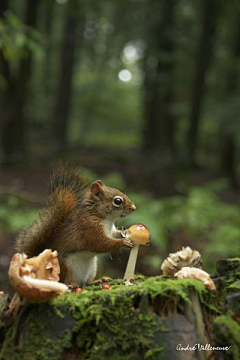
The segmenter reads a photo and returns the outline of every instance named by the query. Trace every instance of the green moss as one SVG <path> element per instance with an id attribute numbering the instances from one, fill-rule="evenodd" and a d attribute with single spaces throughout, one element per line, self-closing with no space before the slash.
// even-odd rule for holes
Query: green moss
<path id="1" fill-rule="evenodd" d="M 240 339 L 239 335 L 240 331 L 240 326 L 238 322 L 234 320 L 232 316 L 230 311 L 227 315 L 218 316 L 214 321 L 214 329 L 215 339 L 217 346 L 223 347 L 227 346 L 231 348 L 224 353 L 224 359 L 229 360 L 240 360 Z"/>
<path id="2" fill-rule="evenodd" d="M 239 291 L 240 273 L 240 258 L 232 258 L 230 259 L 223 259 L 218 261 L 217 264 L 217 271 L 218 275 L 222 278 L 225 283 L 222 284 L 223 292 L 224 290 L 227 294 Z"/>
<path id="3" fill-rule="evenodd" d="M 236 292 L 240 290 L 240 260 L 239 258 L 235 258 L 233 259 L 229 259 L 230 267 L 230 269 L 227 276 L 227 285 L 228 283 L 227 289 L 227 293 L 231 293 Z"/>
<path id="4" fill-rule="evenodd" d="M 235 292 L 236 292 L 240 291 L 240 280 L 235 281 L 233 284 L 232 284 L 228 286 L 228 293 Z"/>
<path id="5" fill-rule="evenodd" d="M 101 290 L 98 285 L 85 287 L 83 292 L 75 294 L 65 294 L 54 299 L 46 304 L 31 304 L 18 315 L 14 324 L 8 331 L 0 355 L 0 359 L 8 360 L 13 359 L 20 360 L 24 359 L 38 360 L 61 359 L 63 351 L 73 346 L 77 347 L 78 351 L 82 351 L 82 359 L 88 358 L 98 360 L 105 358 L 117 360 L 123 359 L 127 360 L 142 359 L 154 360 L 158 354 L 164 350 L 155 340 L 159 333 L 169 331 L 163 325 L 158 311 L 155 311 L 154 304 L 160 301 L 164 303 L 173 300 L 175 305 L 181 301 L 191 304 L 189 293 L 195 290 L 199 295 L 200 302 L 210 308 L 216 310 L 210 303 L 209 293 L 205 288 L 203 283 L 193 279 L 172 279 L 162 276 L 147 278 L 139 276 L 135 278 L 135 285 L 127 287 L 121 284 L 122 280 L 115 280 L 111 282 L 111 290 Z"/>
<path id="6" fill-rule="evenodd" d="M 228 274 L 228 278 L 227 280 L 228 284 L 231 284 L 240 279 L 240 271 L 233 271 Z"/>
<path id="7" fill-rule="evenodd" d="M 93 299 L 89 302 L 87 307 L 80 303 L 75 310 L 74 317 L 78 319 L 75 329 L 78 335 L 76 341 L 79 348 L 85 348 L 86 355 L 90 355 L 94 359 L 100 359 L 104 358 L 113 359 L 121 358 L 125 355 L 126 359 L 135 359 L 143 353 L 155 347 L 153 339 L 154 333 L 158 331 L 166 331 L 162 325 L 160 318 L 154 313 L 149 314 L 147 308 L 144 310 L 134 306 L 134 300 L 135 296 L 133 292 L 127 292 L 124 297 L 118 290 L 112 290 L 111 297 L 101 293 L 98 298 Z"/>
<path id="8" fill-rule="evenodd" d="M 231 262 L 240 262 L 240 258 L 238 257 L 236 258 L 232 258 L 228 259 L 230 263 Z"/>

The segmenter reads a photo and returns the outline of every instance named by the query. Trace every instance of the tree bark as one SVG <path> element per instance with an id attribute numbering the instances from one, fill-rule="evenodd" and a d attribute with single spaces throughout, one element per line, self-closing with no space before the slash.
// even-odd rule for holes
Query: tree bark
<path id="1" fill-rule="evenodd" d="M 5 162 L 6 157 L 9 152 L 8 146 L 8 119 L 12 117 L 11 115 L 12 109 L 9 102 L 11 98 L 13 90 L 10 77 L 10 71 L 9 66 L 3 55 L 2 51 L 0 51 L 0 72 L 2 79 L 1 78 L 0 97 L 0 109 L 1 113 L 0 120 L 0 162 Z M 4 19 L 4 13 L 8 8 L 8 0 L 4 0 L 0 2 L 0 20 Z"/>
<path id="2" fill-rule="evenodd" d="M 221 131 L 220 140 L 220 171 L 231 180 L 231 183 L 234 188 L 239 188 L 239 183 L 237 178 L 236 167 L 236 142 L 237 142 L 235 133 L 232 131 L 228 131 L 228 129 L 224 127 Z M 240 9 L 239 4 L 236 12 L 235 23 L 235 33 L 233 37 L 232 49 L 231 50 L 233 60 L 232 65 L 229 70 L 226 92 L 229 97 L 237 92 L 239 87 L 238 83 L 239 81 L 239 65 L 238 67 L 240 56 L 240 22 L 239 24 Z"/>
<path id="3" fill-rule="evenodd" d="M 209 66 L 212 53 L 213 44 L 216 27 L 217 13 L 217 0 L 205 0 L 202 2 L 203 6 L 203 19 L 202 32 L 200 40 L 199 51 L 197 58 L 196 69 L 195 74 L 196 74 L 193 85 L 193 95 L 191 103 L 190 117 L 189 122 L 189 128 L 187 141 L 188 151 L 188 158 L 190 166 L 195 166 L 196 162 L 195 158 L 196 152 L 199 124 L 204 97 L 205 88 L 206 84 L 205 83 L 206 73 Z"/>
<path id="4" fill-rule="evenodd" d="M 44 31 L 46 39 L 45 55 L 44 68 L 43 74 L 44 88 L 47 97 L 51 94 L 50 88 L 50 84 L 52 68 L 53 64 L 52 53 L 51 49 L 53 44 L 52 43 L 52 27 L 54 14 L 55 6 L 55 1 L 53 0 L 48 0 L 45 4 L 45 9 L 44 7 L 45 12 L 44 14 L 45 22 L 43 31 Z"/>
<path id="5" fill-rule="evenodd" d="M 144 86 L 145 96 L 145 119 L 143 131 L 143 142 L 144 150 L 148 157 L 147 164 L 147 171 L 149 175 L 148 183 L 151 189 L 157 196 L 161 196 L 162 194 L 169 195 L 174 193 L 174 140 L 174 122 L 170 111 L 170 107 L 173 96 L 172 69 L 173 65 L 172 61 L 173 41 L 171 34 L 173 30 L 175 1 L 169 1 L 165 0 L 160 3 L 159 11 L 162 11 L 162 18 L 160 22 L 152 27 L 152 31 L 151 35 L 155 41 L 154 48 L 149 50 L 147 55 L 159 54 L 157 65 L 155 71 L 146 68 L 146 74 Z"/>
<path id="6" fill-rule="evenodd" d="M 25 57 L 20 60 L 18 75 L 13 76 L 10 72 L 10 68 L 2 53 L 1 53 L 0 58 L 1 68 L 3 68 L 3 75 L 7 86 L 1 92 L 1 99 L 0 101 L 2 114 L 1 119 L 1 135 L 2 157 L 2 163 L 10 163 L 14 161 L 24 160 L 26 155 L 26 120 L 24 112 L 26 101 L 27 87 L 31 74 L 32 54 L 26 47 Z M 39 0 L 27 0 L 24 23 L 28 26 L 34 27 L 36 23 L 37 11 Z"/>
<path id="7" fill-rule="evenodd" d="M 77 42 L 77 30 L 79 22 L 79 0 L 73 0 L 69 5 L 67 9 L 64 29 L 63 34 L 63 38 L 61 54 L 61 63 L 59 83 L 57 91 L 56 103 L 53 116 L 53 134 L 54 144 L 57 150 L 65 150 L 67 143 L 67 133 L 71 101 L 72 89 L 72 85 L 73 73 L 75 61 L 75 53 Z"/>
<path id="8" fill-rule="evenodd" d="M 236 147 L 235 138 L 234 134 L 230 134 L 223 131 L 221 135 L 220 136 L 220 145 L 219 143 L 220 151 L 220 170 L 223 175 L 230 179 L 231 183 L 231 184 L 234 188 L 238 188 L 239 187 L 237 178 L 236 169 L 236 162 L 235 158 L 236 154 Z"/>

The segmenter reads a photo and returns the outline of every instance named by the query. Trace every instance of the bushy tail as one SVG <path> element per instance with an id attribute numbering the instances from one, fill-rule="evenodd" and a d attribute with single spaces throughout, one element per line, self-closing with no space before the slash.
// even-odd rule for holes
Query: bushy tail
<path id="1" fill-rule="evenodd" d="M 80 176 L 77 169 L 60 163 L 53 169 L 50 184 L 50 190 L 46 207 L 40 212 L 38 219 L 33 222 L 28 228 L 21 231 L 18 236 L 16 242 L 16 247 L 19 252 L 24 252 L 30 257 L 35 256 L 48 247 L 49 240 L 56 235 L 66 216 L 80 204 L 84 196 L 85 190 L 88 184 L 84 177 Z"/>

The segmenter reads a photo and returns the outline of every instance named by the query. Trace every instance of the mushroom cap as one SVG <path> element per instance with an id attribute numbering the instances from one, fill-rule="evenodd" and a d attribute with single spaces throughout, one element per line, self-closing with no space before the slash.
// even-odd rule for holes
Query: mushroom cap
<path id="1" fill-rule="evenodd" d="M 37 256 L 28 259 L 27 257 L 25 260 L 25 265 L 28 269 L 30 266 L 32 273 L 33 271 L 37 274 L 37 278 L 56 281 L 59 281 L 60 268 L 57 256 L 58 256 L 58 252 L 56 250 L 52 252 L 52 250 L 48 249 L 46 249 L 41 253 Z M 28 271 L 24 271 L 23 267 L 22 269 L 22 275 L 29 275 Z"/>
<path id="2" fill-rule="evenodd" d="M 203 282 L 206 287 L 211 290 L 216 290 L 215 284 L 214 283 L 209 274 L 201 269 L 192 267 L 184 267 L 176 273 L 175 272 L 174 277 L 182 279 L 191 278 L 193 278 Z"/>
<path id="3" fill-rule="evenodd" d="M 149 245 L 150 239 L 150 233 L 148 229 L 145 225 L 141 224 L 135 224 L 130 227 L 130 228 L 126 230 L 126 237 L 127 237 L 135 243 L 141 245 Z"/>
<path id="4" fill-rule="evenodd" d="M 172 276 L 173 275 L 182 268 L 185 267 L 189 267 L 202 268 L 202 264 L 201 255 L 198 251 L 194 250 L 192 250 L 188 245 L 187 247 L 183 247 L 181 250 L 174 253 L 170 253 L 168 256 L 163 262 L 161 266 L 161 270 L 163 271 L 163 275 L 168 275 Z"/>
<path id="5" fill-rule="evenodd" d="M 20 296 L 24 297 L 31 301 L 40 302 L 45 302 L 62 293 L 63 292 L 67 291 L 68 287 L 63 287 L 64 284 L 59 283 L 55 280 L 58 279 L 59 269 L 59 265 L 57 257 L 57 251 L 53 252 L 48 249 L 39 255 L 28 260 L 26 254 L 15 253 L 10 263 L 9 272 L 9 278 L 10 282 Z M 39 286 L 39 278 L 46 280 L 49 284 L 48 288 Z M 29 279 L 33 280 L 30 282 L 27 280 Z"/>

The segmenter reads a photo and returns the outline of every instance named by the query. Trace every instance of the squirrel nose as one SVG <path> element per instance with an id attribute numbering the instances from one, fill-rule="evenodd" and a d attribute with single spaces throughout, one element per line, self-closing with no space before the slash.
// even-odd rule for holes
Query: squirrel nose
<path id="1" fill-rule="evenodd" d="M 131 207 L 131 210 L 134 211 L 136 210 L 136 207 L 134 203 Z"/>

